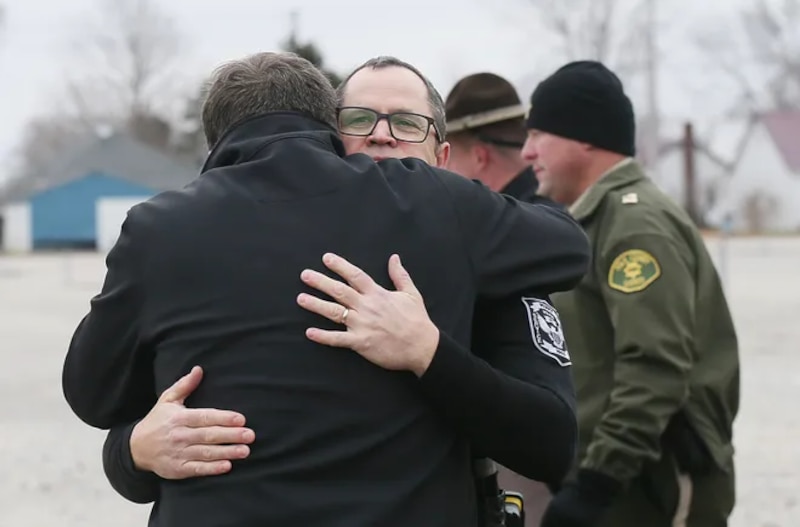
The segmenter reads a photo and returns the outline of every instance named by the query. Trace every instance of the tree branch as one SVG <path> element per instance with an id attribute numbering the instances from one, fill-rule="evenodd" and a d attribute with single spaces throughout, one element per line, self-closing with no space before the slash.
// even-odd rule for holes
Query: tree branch
<path id="1" fill-rule="evenodd" d="M 165 93 L 171 84 L 174 75 L 172 68 L 179 56 L 181 37 L 170 19 L 157 10 L 153 0 L 99 0 L 98 19 L 89 22 L 81 37 L 75 43 L 74 51 L 88 71 L 93 72 L 91 85 L 102 85 L 109 98 L 117 100 L 108 101 L 110 106 L 119 106 L 118 113 L 126 115 L 150 114 L 165 100 Z M 90 84 L 84 80 L 89 76 L 80 71 L 71 75 L 76 90 L 92 91 Z"/>
<path id="2" fill-rule="evenodd" d="M 737 19 L 741 32 L 728 27 L 725 37 L 718 36 L 715 40 L 700 37 L 697 42 L 719 70 L 739 88 L 732 104 L 739 114 L 754 115 L 773 109 L 800 108 L 800 0 L 784 0 L 779 8 L 764 0 L 753 0 L 752 4 L 738 14 Z M 747 36 L 743 42 L 730 36 L 743 33 Z"/>

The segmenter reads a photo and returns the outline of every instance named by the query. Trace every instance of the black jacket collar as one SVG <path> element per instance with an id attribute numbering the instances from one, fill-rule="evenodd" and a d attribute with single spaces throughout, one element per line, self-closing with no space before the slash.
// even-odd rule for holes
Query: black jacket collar
<path id="1" fill-rule="evenodd" d="M 210 153 L 201 172 L 205 172 L 212 169 L 235 165 L 249 161 L 258 156 L 264 148 L 274 141 L 288 136 L 311 137 L 321 140 L 340 156 L 345 156 L 344 147 L 335 129 L 322 122 L 297 112 L 270 112 L 243 121 L 232 128 L 221 138 Z"/>
<path id="2" fill-rule="evenodd" d="M 508 195 L 522 201 L 532 201 L 536 194 L 538 187 L 538 182 L 532 167 L 527 167 L 505 186 L 500 192 Z"/>

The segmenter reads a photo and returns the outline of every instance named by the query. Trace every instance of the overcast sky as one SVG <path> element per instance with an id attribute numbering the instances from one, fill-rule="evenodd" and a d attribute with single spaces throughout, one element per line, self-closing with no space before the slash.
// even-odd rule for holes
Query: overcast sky
<path id="1" fill-rule="evenodd" d="M 332 68 L 344 72 L 373 55 L 391 54 L 415 64 L 432 79 L 444 97 L 460 76 L 479 71 L 493 71 L 516 83 L 525 100 L 539 75 L 564 61 L 554 46 L 558 43 L 540 28 L 537 12 L 529 6 L 537 0 L 439 0 L 435 2 L 416 0 L 392 3 L 358 0 L 159 0 L 159 7 L 173 17 L 185 36 L 181 67 L 187 78 L 196 79 L 222 61 L 255 51 L 276 49 L 286 34 L 290 12 L 296 8 L 300 16 L 300 37 L 314 39 Z M 87 17 L 97 12 L 97 0 L 0 0 L 7 7 L 6 26 L 0 37 L 0 117 L 0 180 L 28 118 L 52 104 L 66 69 L 81 69 L 68 43 L 79 37 Z M 710 24 L 726 16 L 730 17 L 746 0 L 661 0 L 658 4 L 662 29 L 659 45 L 664 56 L 659 71 L 659 98 L 668 122 L 675 124 L 689 118 L 700 118 L 720 112 L 725 99 L 710 88 L 715 79 L 708 74 L 708 65 L 688 39 L 703 23 Z"/>

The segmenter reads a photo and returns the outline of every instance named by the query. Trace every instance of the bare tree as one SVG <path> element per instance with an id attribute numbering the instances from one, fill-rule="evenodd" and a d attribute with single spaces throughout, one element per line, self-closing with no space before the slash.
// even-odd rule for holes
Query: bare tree
<path id="1" fill-rule="evenodd" d="M 532 7 L 545 32 L 555 40 L 555 56 L 560 63 L 578 60 L 597 60 L 609 66 L 622 80 L 637 102 L 636 106 L 643 109 L 639 113 L 638 141 L 641 160 L 654 171 L 662 142 L 657 91 L 657 63 L 659 58 L 656 37 L 663 25 L 655 16 L 655 0 L 527 0 L 528 5 Z"/>
<path id="2" fill-rule="evenodd" d="M 153 0 L 98 0 L 98 9 L 73 42 L 63 62 L 68 65 L 64 81 L 50 97 L 51 105 L 30 121 L 21 141 L 14 178 L 41 177 L 58 158 L 96 136 L 101 128 L 128 132 L 140 141 L 173 153 L 174 120 L 181 117 L 172 114 L 187 99 L 180 91 L 176 69 L 182 38 L 169 18 L 157 9 Z"/>
<path id="3" fill-rule="evenodd" d="M 647 31 L 654 28 L 647 28 L 646 3 L 629 0 L 527 0 L 535 9 L 545 30 L 555 37 L 559 58 L 564 61 L 587 59 L 598 60 L 610 66 L 624 78 L 642 70 L 646 59 L 644 41 Z"/>
<path id="4" fill-rule="evenodd" d="M 95 131 L 84 122 L 66 114 L 48 113 L 43 113 L 28 121 L 20 142 L 17 158 L 16 169 L 12 175 L 12 181 L 25 180 L 31 180 L 32 185 L 45 184 L 48 174 L 53 168 L 53 161 L 57 159 L 70 149 L 75 148 L 95 136 Z"/>
<path id="5" fill-rule="evenodd" d="M 80 64 L 69 72 L 66 84 L 70 110 L 77 118 L 93 125 L 106 124 L 127 128 L 141 139 L 157 146 L 166 147 L 164 129 L 175 116 L 171 114 L 180 90 L 176 66 L 180 56 L 182 37 L 171 19 L 158 9 L 154 0 L 99 0 L 95 19 L 87 21 L 87 27 L 75 41 L 72 50 Z"/>
<path id="6" fill-rule="evenodd" d="M 81 71 L 70 83 L 75 103 L 79 110 L 88 114 L 98 101 L 92 96 L 99 92 L 107 95 L 101 100 L 111 105 L 111 109 L 125 116 L 156 112 L 163 108 L 164 96 L 175 88 L 175 66 L 181 50 L 182 37 L 171 19 L 158 9 L 154 0 L 98 0 L 99 9 L 94 20 L 89 20 L 84 34 L 75 41 L 74 51 L 87 67 L 86 71 Z"/>
<path id="7" fill-rule="evenodd" d="M 295 10 L 290 13 L 290 29 L 288 34 L 281 46 L 284 51 L 293 52 L 304 58 L 321 70 L 330 81 L 334 87 L 338 87 L 343 79 L 339 74 L 326 67 L 323 54 L 317 45 L 311 41 L 302 41 L 299 37 L 299 26 L 300 16 L 298 11 Z"/>
<path id="8" fill-rule="evenodd" d="M 176 154 L 194 165 L 202 165 L 209 151 L 202 123 L 202 105 L 205 99 L 207 85 L 203 84 L 194 90 L 196 91 L 185 101 L 175 145 Z"/>
<path id="9" fill-rule="evenodd" d="M 751 119 L 765 111 L 780 109 L 800 109 L 800 0 L 783 0 L 776 2 L 765 0 L 753 0 L 734 19 L 716 26 L 716 30 L 711 31 L 705 26 L 696 38 L 696 42 L 705 53 L 711 67 L 721 71 L 733 87 L 734 96 L 730 103 L 729 113 L 732 117 Z"/>

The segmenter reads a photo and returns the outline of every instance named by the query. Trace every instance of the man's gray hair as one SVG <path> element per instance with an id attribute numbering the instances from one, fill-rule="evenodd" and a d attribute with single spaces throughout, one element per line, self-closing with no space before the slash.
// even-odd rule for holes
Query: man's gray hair
<path id="1" fill-rule="evenodd" d="M 341 82 L 336 91 L 338 98 L 338 103 L 340 107 L 343 103 L 347 82 L 359 71 L 366 68 L 376 69 L 380 69 L 388 67 L 399 67 L 404 68 L 412 72 L 422 80 L 426 88 L 428 96 L 428 100 L 434 121 L 434 127 L 441 143 L 445 141 L 446 126 L 445 109 L 445 105 L 442 97 L 427 77 L 421 73 L 421 71 L 412 65 L 393 56 L 379 56 L 368 60 L 355 69 Z"/>
<path id="2" fill-rule="evenodd" d="M 299 112 L 336 128 L 336 93 L 327 77 L 309 61 L 293 53 L 287 52 L 262 52 L 228 62 L 215 69 L 205 91 L 206 95 L 202 110 L 202 120 L 205 135 L 209 148 L 213 148 L 220 138 L 240 122 L 269 112 L 284 111 Z"/>

